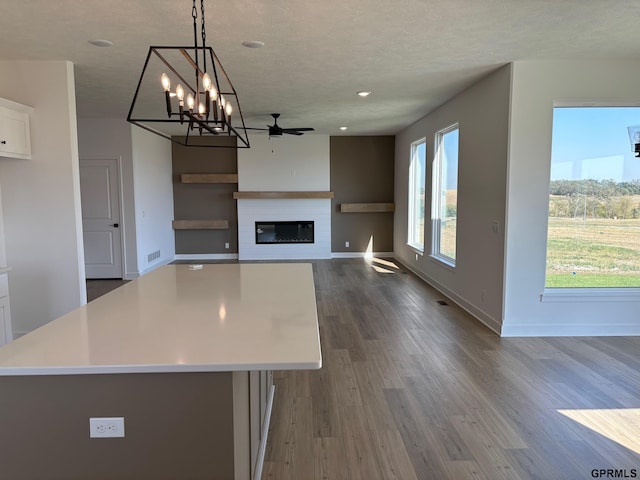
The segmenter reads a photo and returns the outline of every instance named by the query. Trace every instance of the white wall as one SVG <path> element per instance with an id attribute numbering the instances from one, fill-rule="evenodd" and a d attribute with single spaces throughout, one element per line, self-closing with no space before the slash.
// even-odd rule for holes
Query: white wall
<path id="1" fill-rule="evenodd" d="M 123 216 L 121 230 L 123 237 L 124 277 L 128 279 L 139 277 L 136 231 L 133 167 L 131 125 L 124 119 L 94 119 L 80 118 L 78 124 L 79 157 L 85 159 L 116 158 L 120 160 L 122 203 Z"/>
<path id="2" fill-rule="evenodd" d="M 505 284 L 505 300 L 503 336 L 530 335 L 640 335 L 640 296 L 611 299 L 592 297 L 566 297 L 560 302 L 551 302 L 548 297 L 540 297 L 544 293 L 552 121 L 553 102 L 598 102 L 639 104 L 638 80 L 640 75 L 640 63 L 628 61 L 601 61 L 597 62 L 516 62 L 513 67 L 513 74 L 508 185 L 508 215 Z"/>
<path id="3" fill-rule="evenodd" d="M 172 222 L 174 215 L 173 207 L 172 162 L 171 141 L 130 124 L 132 142 L 134 181 L 135 207 L 138 271 L 142 275 L 158 266 L 171 262 L 175 257 L 175 240 Z M 149 261 L 147 255 L 159 250 L 161 254 L 159 258 Z"/>
<path id="4" fill-rule="evenodd" d="M 171 145 L 170 141 L 132 125 L 123 119 L 80 119 L 78 128 L 79 134 L 79 149 L 81 158 L 119 158 L 122 166 L 123 226 L 125 278 L 134 279 L 157 267 L 173 260 L 175 256 L 175 242 L 171 222 L 173 218 L 173 195 L 172 188 Z M 159 250 L 161 254 L 160 258 L 148 262 L 148 254 Z"/>
<path id="5" fill-rule="evenodd" d="M 265 135 L 252 135 L 250 139 L 251 149 L 238 149 L 238 168 L 239 182 L 238 187 L 240 191 L 328 191 L 330 187 L 330 140 L 328 135 L 319 135 L 308 134 L 301 136 L 285 135 L 281 138 L 271 139 Z"/>
<path id="6" fill-rule="evenodd" d="M 0 62 L 0 96 L 33 107 L 35 111 L 30 115 L 32 160 L 0 159 L 0 177 L 5 235 L 6 261 L 12 269 L 9 275 L 12 320 L 15 337 L 32 330 L 85 303 L 86 297 L 82 236 L 74 79 L 73 66 L 70 62 L 53 61 L 49 62 Z"/>
<path id="7" fill-rule="evenodd" d="M 400 261 L 496 331 L 500 331 L 502 318 L 504 233 L 508 139 L 510 67 L 506 66 L 496 71 L 396 136 L 395 181 L 394 251 Z M 459 167 L 458 190 L 457 256 L 456 267 L 453 269 L 430 257 L 432 228 L 429 220 L 431 209 L 431 180 L 435 132 L 459 122 Z M 407 244 L 408 178 L 411 143 L 425 137 L 427 142 L 427 159 L 425 223 L 425 255 L 419 255 Z M 492 232 L 492 222 L 498 222 L 499 233 Z"/>

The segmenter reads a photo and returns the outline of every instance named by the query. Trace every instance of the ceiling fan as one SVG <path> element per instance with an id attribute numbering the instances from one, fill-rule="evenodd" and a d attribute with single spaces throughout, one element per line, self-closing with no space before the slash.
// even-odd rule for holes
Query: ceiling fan
<path id="1" fill-rule="evenodd" d="M 268 131 L 269 137 L 279 137 L 285 134 L 295 135 L 299 136 L 304 134 L 302 133 L 305 132 L 314 131 L 314 128 L 282 128 L 277 124 L 277 120 L 281 114 L 278 113 L 272 113 L 271 115 L 274 119 L 274 125 L 267 125 L 268 128 L 251 128 L 247 127 L 246 130 L 261 130 Z"/>

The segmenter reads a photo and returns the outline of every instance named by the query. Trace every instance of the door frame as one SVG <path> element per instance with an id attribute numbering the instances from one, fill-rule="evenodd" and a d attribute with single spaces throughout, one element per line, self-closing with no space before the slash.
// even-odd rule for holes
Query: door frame
<path id="1" fill-rule="evenodd" d="M 119 201 L 120 228 L 118 229 L 120 233 L 121 261 L 121 265 L 122 279 L 126 279 L 126 240 L 126 230 L 124 212 L 124 196 L 123 191 L 124 189 L 122 173 L 122 155 L 107 155 L 103 156 L 95 156 L 79 157 L 79 168 L 82 166 L 83 162 L 115 160 L 117 169 L 116 175 L 117 179 L 116 180 L 117 194 Z M 86 280 L 86 258 L 85 260 L 85 282 Z M 83 241 L 83 250 L 84 248 L 84 239 Z"/>

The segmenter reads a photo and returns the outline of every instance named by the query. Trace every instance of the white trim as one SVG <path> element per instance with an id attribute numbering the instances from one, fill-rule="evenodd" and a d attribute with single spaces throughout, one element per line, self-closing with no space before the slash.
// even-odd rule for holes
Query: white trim
<path id="1" fill-rule="evenodd" d="M 443 178 L 444 164 L 446 157 L 443 144 L 445 135 L 457 131 L 459 136 L 459 124 L 457 122 L 436 132 L 434 140 L 434 152 L 432 173 L 431 208 L 432 237 L 431 240 L 431 257 L 453 268 L 455 267 L 456 259 L 443 254 L 441 250 L 442 234 L 442 206 Z M 459 160 L 456 170 L 459 177 Z M 459 137 L 457 148 L 459 157 Z M 457 225 L 457 215 L 455 220 Z M 457 190 L 457 182 L 456 183 L 456 192 Z"/>
<path id="2" fill-rule="evenodd" d="M 633 288 L 547 288 L 540 296 L 540 302 L 640 302 L 640 288 L 631 287 Z"/>
<path id="3" fill-rule="evenodd" d="M 167 257 L 163 259 L 157 260 L 151 265 L 143 269 L 139 272 L 138 277 L 142 276 L 152 271 L 161 266 L 166 265 L 170 263 L 175 259 L 172 255 L 171 257 Z"/>
<path id="4" fill-rule="evenodd" d="M 483 324 L 492 331 L 498 335 L 501 335 L 502 325 L 500 321 L 495 319 L 485 312 L 467 301 L 449 289 L 420 271 L 411 267 L 404 263 L 400 262 L 402 266 L 413 273 L 425 282 L 446 296 L 464 310 Z"/>
<path id="5" fill-rule="evenodd" d="M 428 257 L 433 263 L 450 271 L 456 271 L 455 266 L 456 268 L 455 262 L 453 262 L 451 258 L 447 256 L 443 255 L 438 255 L 432 254 Z"/>
<path id="6" fill-rule="evenodd" d="M 374 253 L 368 252 L 331 252 L 331 258 L 360 258 L 379 257 L 383 257 L 387 258 L 391 257 L 395 258 L 394 252 L 372 252 Z"/>
<path id="7" fill-rule="evenodd" d="M 176 254 L 174 258 L 176 260 L 238 260 L 238 256 L 237 252 L 232 254 Z"/>
<path id="8" fill-rule="evenodd" d="M 407 245 L 411 248 L 423 254 L 424 250 L 424 236 L 426 225 L 426 201 L 427 155 L 427 140 L 425 136 L 411 143 L 410 148 L 410 153 L 408 173 L 408 193 L 407 226 Z M 416 177 L 418 150 L 423 143 L 424 145 L 424 152 L 425 158 L 423 175 L 421 181 L 422 190 L 425 192 L 422 209 L 423 213 L 422 219 L 423 225 L 423 243 L 421 247 L 419 243 L 413 242 L 414 238 L 416 219 L 417 214 L 415 210 L 416 198 Z"/>
<path id="9" fill-rule="evenodd" d="M 265 418 L 262 427 L 262 431 L 258 454 L 254 472 L 254 480 L 260 480 L 262 477 L 263 466 L 266 453 L 267 442 L 274 397 L 275 391 L 275 387 L 272 383 L 270 386 L 268 398 L 265 408 Z"/>
<path id="10" fill-rule="evenodd" d="M 627 324 L 609 324 L 587 325 L 564 325 L 560 324 L 546 325 L 511 325 L 507 324 L 502 327 L 501 337 L 551 337 L 580 336 L 640 336 L 640 325 L 636 324 L 631 325 Z"/>

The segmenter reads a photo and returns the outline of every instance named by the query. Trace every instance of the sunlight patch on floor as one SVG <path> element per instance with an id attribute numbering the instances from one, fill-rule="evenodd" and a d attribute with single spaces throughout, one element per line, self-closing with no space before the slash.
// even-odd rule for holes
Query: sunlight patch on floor
<path id="1" fill-rule="evenodd" d="M 639 454 L 640 454 L 640 408 L 636 409 L 587 409 L 565 410 L 558 410 L 558 412 L 588 428 L 625 447 Z"/>
<path id="2" fill-rule="evenodd" d="M 367 258 L 367 260 L 371 265 L 374 270 L 379 273 L 391 274 L 396 273 L 400 271 L 398 266 L 393 262 L 388 260 L 372 257 Z"/>

